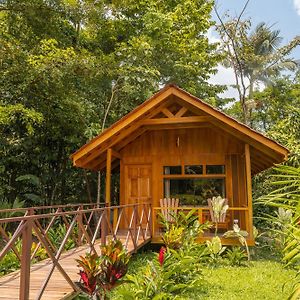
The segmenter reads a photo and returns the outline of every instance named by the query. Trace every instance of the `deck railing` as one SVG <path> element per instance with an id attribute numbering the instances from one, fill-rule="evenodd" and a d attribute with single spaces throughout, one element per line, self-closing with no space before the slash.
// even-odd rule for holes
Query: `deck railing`
<path id="1" fill-rule="evenodd" d="M 37 207 L 17 209 L 0 210 L 0 216 L 4 216 L 0 221 L 0 233 L 1 239 L 0 264 L 7 254 L 13 252 L 20 262 L 20 299 L 28 299 L 30 286 L 30 272 L 32 263 L 36 262 L 40 258 L 39 253 L 43 253 L 45 260 L 47 257 L 51 265 L 49 271 L 40 288 L 36 300 L 41 298 L 56 267 L 75 292 L 78 288 L 65 271 L 60 264 L 61 255 L 67 250 L 73 247 L 79 247 L 83 246 L 88 247 L 89 251 L 99 254 L 100 250 L 95 247 L 96 242 L 105 245 L 108 238 L 115 239 L 122 236 L 124 245 L 127 249 L 130 243 L 133 251 L 137 250 L 139 246 L 151 238 L 151 234 L 152 230 L 151 225 L 151 208 L 149 204 L 137 204 L 107 207 L 99 207 L 95 204 L 80 204 L 76 205 Z M 60 240 L 54 241 L 52 235 L 57 233 L 60 229 L 63 233 Z"/>
<path id="2" fill-rule="evenodd" d="M 251 229 L 249 227 L 249 211 L 248 207 L 229 207 L 227 213 L 227 219 L 229 219 L 229 229 L 231 229 L 233 224 L 234 220 L 237 220 L 239 225 L 241 229 L 245 230 L 249 233 L 251 233 Z M 178 212 L 181 211 L 187 212 L 193 210 L 195 211 L 195 214 L 197 214 L 199 223 L 202 224 L 206 221 L 210 221 L 211 220 L 210 216 L 209 207 L 201 207 L 185 206 L 181 206 L 174 209 Z M 160 230 L 160 223 L 161 221 L 159 215 L 161 211 L 166 209 L 166 207 L 153 207 L 152 226 L 152 236 L 157 237 L 161 235 Z"/>

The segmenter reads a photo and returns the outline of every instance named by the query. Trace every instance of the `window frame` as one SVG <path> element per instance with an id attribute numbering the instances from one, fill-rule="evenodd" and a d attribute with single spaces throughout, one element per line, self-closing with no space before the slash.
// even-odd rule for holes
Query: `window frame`
<path id="1" fill-rule="evenodd" d="M 209 165 L 214 165 L 210 163 L 205 163 L 207 164 L 181 164 L 181 174 L 169 174 L 165 175 L 164 172 L 164 167 L 175 166 L 179 166 L 179 164 L 173 165 L 163 165 L 162 170 L 162 185 L 163 189 L 162 194 L 163 194 L 163 198 L 165 198 L 165 179 L 186 179 L 197 178 L 202 179 L 200 178 L 211 179 L 224 179 L 225 194 L 225 198 L 227 198 L 227 171 L 226 164 L 215 164 L 218 165 L 223 165 L 224 167 L 224 174 L 207 174 L 206 171 L 206 166 Z M 185 166 L 188 165 L 202 165 L 203 173 L 204 174 L 195 174 L 193 175 L 189 174 L 185 174 Z M 203 207 L 208 207 L 206 206 L 200 206 Z"/>

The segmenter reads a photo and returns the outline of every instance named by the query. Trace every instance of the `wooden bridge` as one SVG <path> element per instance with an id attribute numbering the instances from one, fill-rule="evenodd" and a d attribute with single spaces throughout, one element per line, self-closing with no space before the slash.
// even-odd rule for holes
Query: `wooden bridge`
<path id="1" fill-rule="evenodd" d="M 78 269 L 75 259 L 87 252 L 94 252 L 100 255 L 100 245 L 105 245 L 108 239 L 119 238 L 130 253 L 135 251 L 151 240 L 151 208 L 149 204 L 138 204 L 108 207 L 98 207 L 94 204 L 79 204 L 73 205 L 38 207 L 34 207 L 27 209 L 0 210 L 0 233 L 2 240 L 0 256 L 0 265 L 7 261 L 15 260 L 20 266 L 19 270 L 0 277 L 0 299 L 19 299 L 23 300 L 34 299 L 62 299 L 79 290 L 75 282 L 79 280 Z"/>

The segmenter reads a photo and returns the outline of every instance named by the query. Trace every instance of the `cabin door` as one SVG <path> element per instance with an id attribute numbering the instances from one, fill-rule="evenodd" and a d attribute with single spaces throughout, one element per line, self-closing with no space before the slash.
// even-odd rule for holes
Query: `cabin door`
<path id="1" fill-rule="evenodd" d="M 143 165 L 125 165 L 125 191 L 126 189 L 125 197 L 125 201 L 127 204 L 146 203 L 151 203 L 152 195 L 151 187 L 152 183 L 152 166 L 147 164 Z"/>

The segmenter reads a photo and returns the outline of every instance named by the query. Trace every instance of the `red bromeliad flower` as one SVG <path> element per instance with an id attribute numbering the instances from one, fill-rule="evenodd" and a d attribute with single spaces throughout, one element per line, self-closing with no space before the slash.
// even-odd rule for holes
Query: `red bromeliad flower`
<path id="1" fill-rule="evenodd" d="M 89 278 L 86 272 L 85 272 L 81 270 L 80 269 L 79 274 L 81 279 L 83 283 L 84 288 L 85 288 L 87 293 L 91 295 L 93 295 L 95 291 L 96 287 L 96 279 L 95 277 Z"/>
<path id="2" fill-rule="evenodd" d="M 161 248 L 159 252 L 158 259 L 158 260 L 161 266 L 163 265 L 164 261 L 164 257 L 166 250 L 166 248 L 162 247 Z"/>

